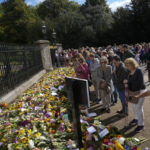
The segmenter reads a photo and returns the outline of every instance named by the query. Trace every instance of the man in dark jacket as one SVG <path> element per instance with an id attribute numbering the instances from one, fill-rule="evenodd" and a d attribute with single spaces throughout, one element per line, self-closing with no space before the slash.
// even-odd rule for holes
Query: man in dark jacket
<path id="1" fill-rule="evenodd" d="M 128 49 L 128 45 L 123 45 L 122 48 L 123 58 L 122 56 L 123 63 L 127 58 L 131 58 L 129 57 L 134 58 L 135 58 L 135 54 L 130 50 Z"/>
<path id="2" fill-rule="evenodd" d="M 119 97 L 121 101 L 122 105 L 122 110 L 117 112 L 118 113 L 122 115 L 120 116 L 126 116 L 128 113 L 128 107 L 126 103 L 126 92 L 124 84 L 124 80 L 126 80 L 128 76 L 128 72 L 124 65 L 121 61 L 120 57 L 118 56 L 114 56 L 113 58 L 113 62 L 116 67 L 116 71 L 114 73 L 115 77 L 115 81 L 117 88 L 118 94 L 119 92 Z"/>

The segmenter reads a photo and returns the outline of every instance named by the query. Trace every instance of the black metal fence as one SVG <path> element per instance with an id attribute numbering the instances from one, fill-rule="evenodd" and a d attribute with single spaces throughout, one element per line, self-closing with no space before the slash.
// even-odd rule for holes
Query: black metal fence
<path id="1" fill-rule="evenodd" d="M 43 66 L 42 65 L 41 55 L 39 46 L 36 45 L 28 46 L 25 45 L 21 46 L 10 44 L 0 44 L 0 96 L 1 96 L 10 90 L 16 87 L 16 86 L 41 70 Z"/>

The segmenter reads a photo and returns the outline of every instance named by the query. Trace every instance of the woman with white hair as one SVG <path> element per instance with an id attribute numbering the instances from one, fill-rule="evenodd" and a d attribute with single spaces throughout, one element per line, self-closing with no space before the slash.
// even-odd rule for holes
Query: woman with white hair
<path id="1" fill-rule="evenodd" d="M 108 63 L 107 57 L 103 56 L 102 58 L 101 56 L 100 63 L 101 63 L 100 67 L 97 68 L 97 77 L 99 85 L 100 93 L 103 104 L 103 111 L 107 111 L 105 112 L 110 113 L 111 99 L 111 94 L 113 90 L 112 87 L 113 89 L 112 76 L 112 67 L 109 65 L 107 65 Z"/>

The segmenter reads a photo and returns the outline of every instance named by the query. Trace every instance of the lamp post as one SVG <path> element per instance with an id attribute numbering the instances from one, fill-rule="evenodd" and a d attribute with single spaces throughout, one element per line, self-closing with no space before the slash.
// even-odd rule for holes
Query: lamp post
<path id="1" fill-rule="evenodd" d="M 42 27 L 42 31 L 44 38 L 45 41 L 46 39 L 46 33 L 47 33 L 46 29 L 46 25 L 43 25 Z"/>
<path id="2" fill-rule="evenodd" d="M 53 46 L 56 45 L 56 33 L 54 29 L 53 30 L 52 36 L 53 40 Z"/>

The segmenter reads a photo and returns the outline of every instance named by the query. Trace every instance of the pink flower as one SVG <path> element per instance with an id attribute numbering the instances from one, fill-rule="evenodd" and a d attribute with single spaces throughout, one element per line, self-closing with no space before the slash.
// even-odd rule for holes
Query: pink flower
<path id="1" fill-rule="evenodd" d="M 64 123 L 61 123 L 58 129 L 59 130 L 62 132 L 66 131 L 65 130 L 64 125 Z"/>
<path id="2" fill-rule="evenodd" d="M 18 143 L 18 139 L 16 138 L 14 141 L 14 143 Z"/>
<path id="3" fill-rule="evenodd" d="M 8 126 L 10 125 L 9 121 L 7 121 L 5 125 Z"/>

